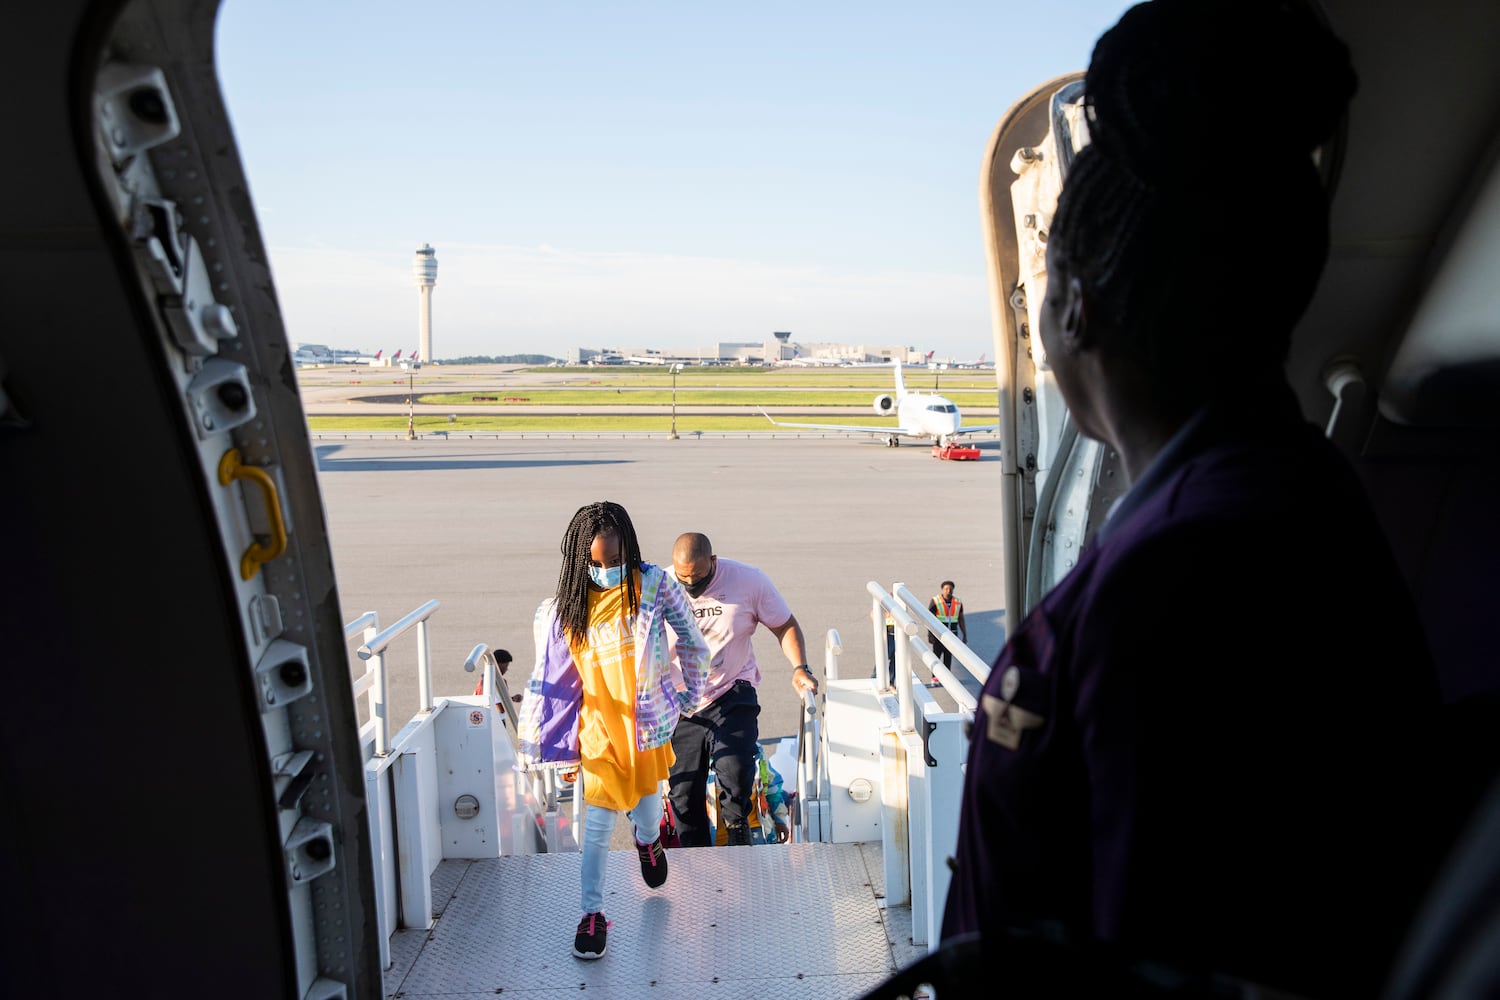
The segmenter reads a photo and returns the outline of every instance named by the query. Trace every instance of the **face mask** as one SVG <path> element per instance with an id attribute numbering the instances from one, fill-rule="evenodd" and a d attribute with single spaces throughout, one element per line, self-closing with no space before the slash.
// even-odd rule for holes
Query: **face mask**
<path id="1" fill-rule="evenodd" d="M 606 568 L 590 565 L 588 569 L 590 579 L 599 588 L 608 590 L 620 586 L 623 579 L 624 565 Z"/>
<path id="2" fill-rule="evenodd" d="M 702 594 L 708 587 L 712 581 L 716 571 L 716 564 L 711 564 L 710 570 L 708 574 L 695 582 L 691 585 L 684 584 L 683 587 L 690 597 L 696 598 Z"/>

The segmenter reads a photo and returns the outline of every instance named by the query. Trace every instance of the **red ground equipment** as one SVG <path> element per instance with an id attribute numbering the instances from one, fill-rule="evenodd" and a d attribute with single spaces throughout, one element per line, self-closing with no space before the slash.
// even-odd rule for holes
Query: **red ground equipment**
<path id="1" fill-rule="evenodd" d="M 932 456 L 944 460 L 977 460 L 981 457 L 978 447 L 953 444 L 946 445 L 934 445 L 932 449 Z"/>

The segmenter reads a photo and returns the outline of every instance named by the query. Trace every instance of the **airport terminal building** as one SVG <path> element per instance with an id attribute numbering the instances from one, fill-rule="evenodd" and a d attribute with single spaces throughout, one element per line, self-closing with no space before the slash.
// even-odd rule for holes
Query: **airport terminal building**
<path id="1" fill-rule="evenodd" d="M 808 366 L 856 364 L 886 364 L 896 361 L 906 364 L 921 364 L 927 359 L 909 345 L 855 344 L 792 341 L 790 332 L 775 332 L 762 342 L 718 342 L 704 347 L 667 350 L 645 347 L 576 346 L 566 348 L 562 360 L 567 365 L 744 365 L 789 364 Z M 331 349 L 324 344 L 298 344 L 293 359 L 300 366 L 326 366 L 338 364 L 363 364 L 382 367 L 394 367 L 407 364 L 399 355 L 388 356 L 382 351 L 370 356 L 359 350 Z"/>
<path id="2" fill-rule="evenodd" d="M 683 349 L 668 352 L 652 348 L 568 347 L 564 359 L 568 365 L 661 364 L 681 363 L 699 365 L 755 365 L 793 362 L 806 364 L 885 363 L 896 361 L 919 364 L 924 359 L 913 347 L 902 345 L 884 345 L 793 342 L 789 332 L 775 332 L 763 342 L 720 342 L 706 347 Z"/>

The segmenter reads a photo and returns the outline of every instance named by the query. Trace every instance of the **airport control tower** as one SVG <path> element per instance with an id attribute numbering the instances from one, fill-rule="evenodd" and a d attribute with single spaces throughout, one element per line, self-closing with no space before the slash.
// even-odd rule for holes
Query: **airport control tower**
<path id="1" fill-rule="evenodd" d="M 419 322 L 420 326 L 419 359 L 423 364 L 432 364 L 434 359 L 431 340 L 432 292 L 436 282 L 438 264 L 435 258 L 435 251 L 429 244 L 425 244 L 415 252 L 413 263 L 413 274 L 419 289 Z"/>

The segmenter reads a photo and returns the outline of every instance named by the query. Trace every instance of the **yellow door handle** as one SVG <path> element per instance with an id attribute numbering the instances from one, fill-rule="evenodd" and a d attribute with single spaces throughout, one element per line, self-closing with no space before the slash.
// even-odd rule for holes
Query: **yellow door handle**
<path id="1" fill-rule="evenodd" d="M 244 553 L 240 562 L 240 574 L 243 580 L 250 580 L 255 577 L 261 565 L 279 557 L 286 551 L 287 537 L 277 489 L 272 477 L 261 468 L 244 464 L 238 449 L 232 448 L 222 456 L 218 469 L 220 485 L 227 486 L 237 479 L 247 479 L 259 486 L 269 517 L 271 528 L 271 540 L 269 546 L 254 542 Z"/>

